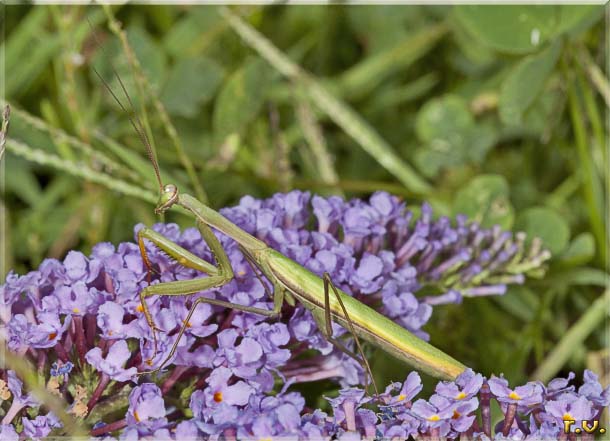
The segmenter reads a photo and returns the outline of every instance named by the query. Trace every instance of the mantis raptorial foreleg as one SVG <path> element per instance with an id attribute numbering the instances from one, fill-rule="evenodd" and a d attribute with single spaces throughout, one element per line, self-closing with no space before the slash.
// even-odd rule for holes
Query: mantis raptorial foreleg
<path id="1" fill-rule="evenodd" d="M 157 344 L 156 331 L 160 329 L 155 324 L 145 299 L 153 295 L 168 296 L 188 296 L 208 289 L 220 287 L 231 281 L 234 277 L 234 273 L 227 255 L 222 246 L 208 225 L 198 221 L 198 228 L 204 240 L 212 252 L 218 266 L 213 265 L 192 253 L 153 230 L 144 228 L 138 232 L 138 241 L 142 257 L 150 271 L 152 267 L 144 246 L 144 239 L 148 239 L 156 246 L 178 262 L 182 266 L 200 271 L 208 275 L 208 277 L 168 282 L 148 286 L 141 291 L 140 299 L 144 315 L 152 331 L 154 346 L 154 353 L 157 353 Z M 273 293 L 274 301 L 274 306 L 273 310 L 247 306 L 219 300 L 200 297 L 194 302 L 170 354 L 161 366 L 173 355 L 191 317 L 198 303 L 207 303 L 214 305 L 271 317 L 279 315 L 283 299 L 283 290 L 277 290 Z"/>
<path id="2" fill-rule="evenodd" d="M 197 221 L 197 226 L 205 243 L 209 246 L 218 266 L 215 266 L 178 245 L 155 231 L 148 228 L 141 229 L 138 233 L 138 241 L 143 260 L 150 271 L 152 267 L 144 246 L 144 239 L 148 239 L 157 247 L 162 250 L 182 266 L 208 274 L 209 277 L 187 280 L 183 280 L 149 285 L 140 292 L 140 300 L 146 321 L 152 330 L 155 354 L 157 350 L 157 340 L 156 331 L 160 329 L 156 326 L 146 302 L 147 298 L 154 295 L 169 296 L 180 296 L 191 295 L 207 289 L 220 287 L 230 282 L 234 277 L 232 268 L 229 259 L 222 246 L 208 225 Z M 219 300 L 207 299 L 212 304 L 268 316 L 276 316 L 279 312 L 279 307 L 271 311 L 265 309 L 245 306 Z"/>

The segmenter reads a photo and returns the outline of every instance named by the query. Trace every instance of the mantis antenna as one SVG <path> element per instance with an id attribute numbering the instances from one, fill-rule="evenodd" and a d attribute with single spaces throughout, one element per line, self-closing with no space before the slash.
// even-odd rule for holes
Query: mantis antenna
<path id="1" fill-rule="evenodd" d="M 154 156 L 150 142 L 142 123 L 136 111 L 132 100 L 121 78 L 111 62 L 110 65 L 111 69 L 130 105 L 131 114 L 126 108 L 116 95 L 110 86 L 97 70 L 92 63 L 91 66 L 93 70 L 102 83 L 105 88 L 111 95 L 116 102 L 127 116 L 132 126 L 135 130 L 144 146 L 148 157 L 153 166 L 158 184 L 161 191 L 163 190 L 163 185 L 158 164 Z M 96 35 L 93 26 L 87 17 L 89 24 L 92 29 L 92 34 L 98 46 L 103 52 L 104 49 Z"/>

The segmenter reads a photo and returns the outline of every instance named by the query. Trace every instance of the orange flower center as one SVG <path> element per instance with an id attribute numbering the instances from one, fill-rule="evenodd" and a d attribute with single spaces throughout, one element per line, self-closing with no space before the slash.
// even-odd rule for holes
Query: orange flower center
<path id="1" fill-rule="evenodd" d="M 456 397 L 455 399 L 457 400 L 461 400 L 465 398 L 466 396 L 467 395 L 463 392 L 460 392 Z"/>
<path id="2" fill-rule="evenodd" d="M 397 401 L 402 401 L 406 399 L 406 395 L 402 394 L 401 394 L 397 397 Z"/>
<path id="3" fill-rule="evenodd" d="M 142 304 L 138 304 L 137 308 L 136 306 L 136 311 L 141 313 L 142 312 L 144 311 L 144 308 Z"/>
<path id="4" fill-rule="evenodd" d="M 134 411 L 134 417 L 136 420 L 136 422 L 140 422 L 141 420 L 137 412 L 138 411 Z"/>
<path id="5" fill-rule="evenodd" d="M 48 335 L 48 340 L 50 341 L 54 340 L 57 336 L 57 333 L 53 332 Z"/>
<path id="6" fill-rule="evenodd" d="M 221 391 L 214 393 L 214 394 L 213 398 L 215 402 L 219 403 L 223 401 L 223 396 Z"/>

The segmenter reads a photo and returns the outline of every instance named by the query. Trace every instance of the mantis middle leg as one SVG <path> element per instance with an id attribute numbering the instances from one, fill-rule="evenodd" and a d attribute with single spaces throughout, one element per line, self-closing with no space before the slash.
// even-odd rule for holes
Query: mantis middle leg
<path id="1" fill-rule="evenodd" d="M 329 342 L 344 353 L 358 362 L 366 373 L 365 375 L 365 389 L 368 389 L 366 378 L 370 378 L 377 397 L 379 394 L 376 383 L 373 376 L 371 368 L 365 355 L 358 337 L 354 329 L 352 322 L 340 296 L 329 274 L 326 271 L 323 275 L 325 305 L 323 318 L 319 312 L 312 311 L 314 318 L 318 324 L 320 330 Z M 342 310 L 345 319 L 348 325 L 348 329 L 353 337 L 360 357 L 350 350 L 340 341 L 332 336 L 333 331 L 332 328 L 330 302 L 330 290 L 332 290 Z"/>

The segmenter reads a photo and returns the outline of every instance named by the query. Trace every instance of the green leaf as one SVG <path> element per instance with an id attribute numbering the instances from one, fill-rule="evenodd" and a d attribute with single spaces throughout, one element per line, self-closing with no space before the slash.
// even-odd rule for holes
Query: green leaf
<path id="1" fill-rule="evenodd" d="M 522 59 L 514 68 L 502 84 L 499 100 L 499 113 L 502 121 L 508 125 L 515 125 L 521 123 L 523 113 L 527 110 L 541 92 L 558 59 L 561 47 L 561 43 L 558 39 L 553 45 L 537 54 L 528 56 Z"/>
<path id="2" fill-rule="evenodd" d="M 266 97 L 272 74 L 270 70 L 262 60 L 257 58 L 233 73 L 225 83 L 216 101 L 213 118 L 214 133 L 217 141 L 221 141 L 230 134 L 240 132 L 244 126 L 253 120 L 260 111 Z"/>
<path id="3" fill-rule="evenodd" d="M 595 240 L 593 235 L 589 232 L 585 232 L 580 234 L 572 240 L 568 247 L 564 251 L 559 258 L 562 264 L 573 266 L 581 265 L 590 261 L 595 256 Z"/>
<path id="4" fill-rule="evenodd" d="M 427 102 L 418 113 L 416 121 L 416 132 L 419 138 L 425 142 L 438 145 L 441 148 L 446 148 L 453 142 L 452 138 L 461 134 L 465 129 L 470 127 L 473 123 L 473 119 L 466 102 L 463 98 L 455 95 L 445 95 L 444 97 L 433 99 Z"/>
<path id="5" fill-rule="evenodd" d="M 484 227 L 490 227 L 497 224 L 506 229 L 511 228 L 514 217 L 513 208 L 509 199 L 509 187 L 505 178 L 500 175 L 480 175 L 471 180 L 466 186 L 458 191 L 455 197 L 453 209 L 453 214 L 465 214 L 471 219 L 477 221 Z"/>
<path id="6" fill-rule="evenodd" d="M 190 118 L 196 117 L 200 106 L 208 102 L 214 95 L 223 78 L 224 70 L 217 62 L 207 58 L 199 57 L 180 60 L 172 69 L 161 95 L 161 99 L 170 114 Z"/>
<path id="7" fill-rule="evenodd" d="M 446 95 L 440 98 L 434 99 L 427 102 L 418 113 L 415 127 L 418 138 L 425 144 L 415 152 L 415 160 L 420 170 L 428 176 L 434 176 L 443 168 L 460 165 L 468 161 L 480 162 L 495 141 L 496 137 L 495 130 L 489 125 L 476 124 L 465 99 L 456 95 Z"/>
<path id="8" fill-rule="evenodd" d="M 421 26 L 424 21 L 425 8 L 413 6 L 398 8 L 388 5 L 380 5 L 361 5 L 358 7 L 352 7 L 346 8 L 346 14 L 351 30 L 357 35 L 367 35 L 367 41 L 366 49 L 369 54 L 377 52 L 392 46 L 405 37 L 407 30 L 412 29 L 416 26 Z"/>
<path id="9" fill-rule="evenodd" d="M 552 283 L 558 286 L 573 285 L 588 285 L 606 287 L 609 285 L 610 275 L 606 272 L 597 268 L 585 267 L 576 267 L 576 268 L 563 271 L 554 274 L 554 277 L 551 279 Z"/>
<path id="10" fill-rule="evenodd" d="M 553 254 L 561 252 L 566 246 L 569 240 L 570 233 L 568 225 L 562 216 L 558 214 L 555 210 L 545 207 L 534 207 L 521 212 L 518 217 L 514 228 L 526 232 L 529 241 L 535 237 L 539 237 L 543 242 L 544 246 Z"/>
<path id="11" fill-rule="evenodd" d="M 486 44 L 500 51 L 512 53 L 527 53 L 535 50 L 553 35 L 557 20 L 557 7 L 544 5 L 461 5 L 455 7 L 455 14 L 460 23 L 474 36 Z"/>
<path id="12" fill-rule="evenodd" d="M 428 26 L 418 32 L 396 40 L 392 46 L 366 58 L 343 73 L 339 79 L 339 86 L 341 93 L 345 99 L 361 99 L 385 81 L 388 77 L 397 72 L 405 71 L 418 60 L 430 52 L 441 38 L 448 31 L 445 25 Z"/>
<path id="13" fill-rule="evenodd" d="M 164 36 L 162 43 L 165 50 L 171 55 L 178 58 L 184 57 L 185 54 L 194 55 L 193 47 L 199 43 L 203 35 L 210 31 L 219 24 L 219 18 L 217 12 L 217 8 L 209 5 L 202 5 L 190 10 L 188 15 L 175 22 L 169 30 Z"/>
<path id="14" fill-rule="evenodd" d="M 560 17 L 556 32 L 559 33 L 569 33 L 573 31 L 579 31 L 584 24 L 587 27 L 591 26 L 596 21 L 603 16 L 604 6 L 591 4 L 587 5 L 572 5 L 566 4 L 560 6 Z"/>

